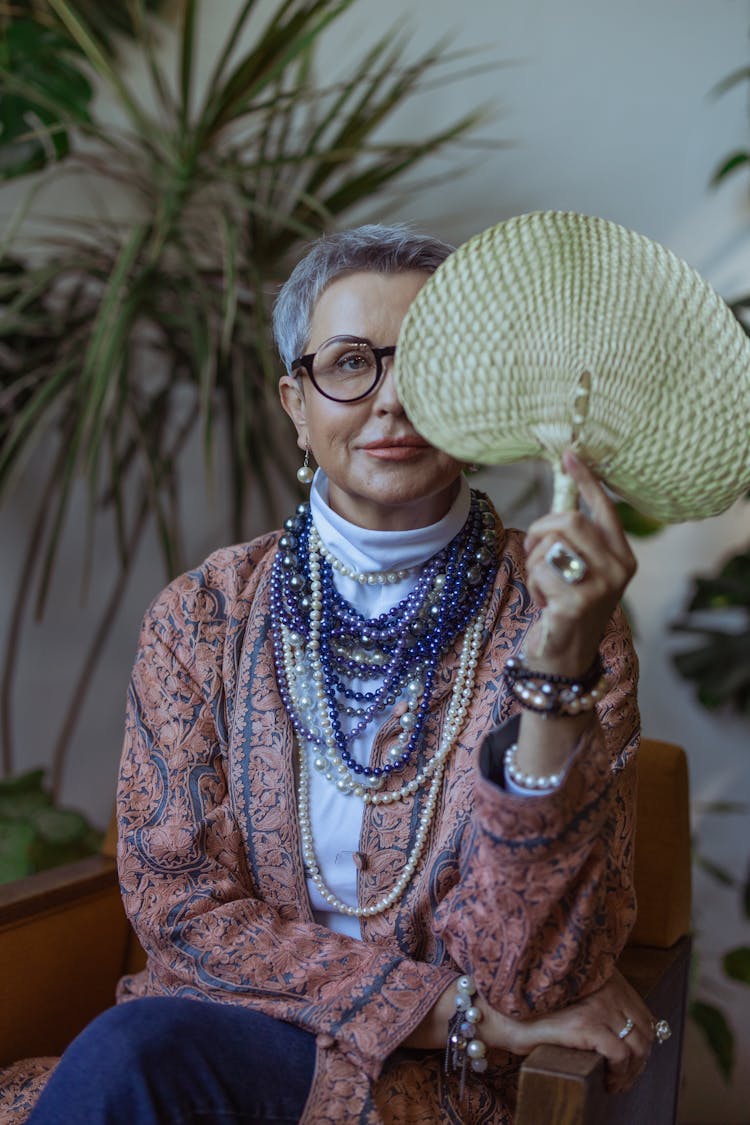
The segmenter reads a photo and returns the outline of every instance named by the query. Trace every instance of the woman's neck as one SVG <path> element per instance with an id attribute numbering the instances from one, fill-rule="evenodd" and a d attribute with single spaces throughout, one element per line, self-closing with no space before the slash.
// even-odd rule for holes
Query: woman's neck
<path id="1" fill-rule="evenodd" d="M 351 523 L 333 509 L 328 502 L 328 479 L 319 468 L 311 487 L 310 501 L 314 520 L 319 534 L 325 546 L 348 566 L 359 571 L 371 571 L 395 568 L 401 569 L 419 567 L 449 543 L 461 529 L 468 517 L 470 505 L 470 489 L 463 475 L 457 483 L 457 493 L 449 510 L 441 519 L 427 526 L 398 531 L 369 529 Z"/>

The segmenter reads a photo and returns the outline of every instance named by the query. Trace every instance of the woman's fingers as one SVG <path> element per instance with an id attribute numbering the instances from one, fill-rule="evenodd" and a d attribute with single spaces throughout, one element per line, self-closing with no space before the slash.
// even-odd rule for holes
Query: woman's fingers
<path id="1" fill-rule="evenodd" d="M 538 572 L 548 578 L 564 584 L 558 589 L 576 591 L 593 578 L 603 580 L 608 588 L 616 589 L 625 585 L 632 575 L 632 570 L 620 557 L 614 556 L 604 548 L 596 535 L 588 527 L 572 530 L 568 528 L 554 529 L 538 539 L 527 555 L 527 569 L 530 574 Z M 582 560 L 586 568 L 583 578 L 578 582 L 567 582 L 558 567 L 547 557 L 550 550 L 556 543 L 561 543 L 564 548 Z"/>
<path id="2" fill-rule="evenodd" d="M 550 513 L 533 522 L 526 537 L 526 551 L 531 553 L 539 539 L 549 534 L 555 534 L 567 539 L 570 545 L 575 549 L 578 542 L 583 546 L 588 543 L 589 549 L 615 555 L 632 574 L 635 568 L 635 559 L 623 530 L 614 504 L 597 479 L 583 462 L 568 451 L 563 456 L 563 464 L 576 482 L 588 508 L 588 517 L 579 512 Z"/>
<path id="3" fill-rule="evenodd" d="M 607 1088 L 613 1092 L 618 1092 L 629 1088 L 642 1072 L 647 1064 L 651 1049 L 653 1038 L 649 1030 L 634 1025 L 625 1038 L 619 1033 L 628 1025 L 626 1016 L 622 1028 L 618 1031 L 605 1036 L 599 1050 L 607 1059 Z"/>
<path id="4" fill-rule="evenodd" d="M 579 583 L 569 583 L 546 556 L 555 542 L 561 542 L 570 550 L 569 540 L 555 534 L 541 538 L 527 559 L 527 584 L 531 598 L 545 610 L 548 641 L 546 650 L 549 657 L 563 651 L 576 665 L 569 668 L 568 675 L 584 669 L 577 664 L 582 660 L 587 668 L 595 656 L 609 620 L 631 575 L 622 562 L 595 546 L 582 547 L 576 543 L 575 552 L 585 565 L 585 571 Z"/>
<path id="5" fill-rule="evenodd" d="M 619 1029 L 611 1025 L 611 1021 L 602 1023 L 594 1016 L 585 1016 L 579 1021 L 559 1019 L 553 1016 L 549 1021 L 541 1021 L 534 1030 L 539 1042 L 596 1051 L 606 1060 L 606 1083 L 609 1090 L 618 1092 L 629 1088 L 642 1072 L 647 1064 L 652 1045 L 651 1038 L 639 1028 L 634 1028 L 624 1040 L 619 1034 L 624 1022 Z"/>
<path id="6" fill-rule="evenodd" d="M 533 628 L 526 643 L 530 653 L 556 665 L 567 660 L 568 674 L 574 674 L 591 664 L 609 620 L 636 568 L 636 561 L 620 523 L 615 506 L 589 468 L 567 451 L 562 461 L 578 486 L 588 508 L 588 514 L 577 511 L 551 513 L 535 521 L 529 529 L 526 539 L 528 589 L 533 600 L 545 610 L 543 626 Z M 580 560 L 579 574 L 564 574 L 550 556 L 551 548 L 561 545 L 564 565 L 570 572 L 570 559 L 565 560 L 564 553 Z"/>
<path id="7" fill-rule="evenodd" d="M 566 1009 L 525 1022 L 524 1054 L 542 1042 L 596 1051 L 605 1058 L 607 1065 L 607 1088 L 613 1091 L 621 1091 L 630 1087 L 646 1066 L 654 1042 L 653 1019 L 651 1012 L 640 996 L 617 971 L 601 989 Z"/>
<path id="8" fill-rule="evenodd" d="M 529 559 L 542 543 L 548 544 L 560 539 L 579 554 L 600 559 L 611 558 L 614 554 L 609 548 L 599 528 L 578 511 L 566 513 L 552 513 L 537 520 L 530 528 L 525 540 L 525 547 Z M 620 555 L 614 555 L 618 560 Z"/>
<path id="9" fill-rule="evenodd" d="M 524 543 L 529 560 L 544 542 L 544 554 L 551 544 L 559 540 L 566 547 L 585 559 L 589 565 L 599 566 L 604 569 L 616 565 L 630 579 L 636 571 L 636 559 L 624 534 L 614 550 L 598 526 L 592 523 L 581 513 L 561 513 L 542 517 L 531 526 Z"/>
<path id="10" fill-rule="evenodd" d="M 596 476 L 591 471 L 588 466 L 568 450 L 563 454 L 562 463 L 566 471 L 576 483 L 580 493 L 588 508 L 591 520 L 598 526 L 608 541 L 609 548 L 615 551 L 623 545 L 627 546 L 615 505 Z"/>

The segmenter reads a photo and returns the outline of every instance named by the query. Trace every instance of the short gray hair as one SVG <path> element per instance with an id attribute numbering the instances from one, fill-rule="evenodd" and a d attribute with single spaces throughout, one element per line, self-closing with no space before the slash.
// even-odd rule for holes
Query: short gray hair
<path id="1" fill-rule="evenodd" d="M 301 355 L 310 338 L 312 318 L 316 304 L 324 290 L 341 275 L 361 271 L 392 273 L 417 270 L 433 273 L 452 252 L 455 247 L 436 238 L 416 233 L 402 225 L 367 224 L 350 230 L 325 235 L 314 242 L 279 291 L 273 310 L 273 331 L 278 350 L 287 372 L 291 373 L 292 361 Z"/>

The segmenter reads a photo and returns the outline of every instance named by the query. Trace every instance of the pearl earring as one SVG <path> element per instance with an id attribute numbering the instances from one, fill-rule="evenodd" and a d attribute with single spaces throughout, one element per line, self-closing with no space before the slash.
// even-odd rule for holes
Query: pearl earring
<path id="1" fill-rule="evenodd" d="M 309 464 L 309 446 L 306 446 L 303 465 L 297 470 L 297 479 L 301 484 L 308 485 L 312 482 L 314 475 L 314 471 Z"/>

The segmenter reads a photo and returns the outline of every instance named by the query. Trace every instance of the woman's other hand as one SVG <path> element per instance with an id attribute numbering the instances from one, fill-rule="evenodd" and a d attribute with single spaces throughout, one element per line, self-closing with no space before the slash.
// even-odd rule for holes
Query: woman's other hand
<path id="1" fill-rule="evenodd" d="M 559 1011 L 522 1020 L 511 1018 L 489 1007 L 485 1001 L 476 1001 L 483 1015 L 477 1034 L 489 1048 L 499 1048 L 520 1056 L 526 1056 L 538 1046 L 545 1044 L 595 1051 L 605 1058 L 607 1090 L 618 1093 L 629 1088 L 645 1068 L 655 1038 L 653 1015 L 640 996 L 616 969 L 609 981 L 589 996 Z M 403 1046 L 426 1049 L 442 1049 L 445 1044 L 448 1023 L 455 1010 L 455 981 L 444 992 L 428 1015 L 405 1042 Z M 633 1026 L 624 1036 L 620 1035 L 628 1026 L 630 1020 Z"/>
<path id="2" fill-rule="evenodd" d="M 588 515 L 578 511 L 551 513 L 535 521 L 526 535 L 528 586 L 533 599 L 545 609 L 542 618 L 530 631 L 527 643 L 528 656 L 539 670 L 574 675 L 582 673 L 593 663 L 608 622 L 636 568 L 636 561 L 620 523 L 615 506 L 595 476 L 571 451 L 565 451 L 562 460 L 564 469 L 573 478 L 588 509 Z M 575 583 L 567 582 L 558 570 L 545 559 L 549 549 L 559 540 L 585 562 L 587 568 L 583 579 Z"/>
<path id="3" fill-rule="evenodd" d="M 596 992 L 560 1011 L 522 1021 L 513 1021 L 513 1045 L 510 1049 L 517 1054 L 526 1055 L 542 1043 L 595 1051 L 606 1059 L 607 1089 L 611 1092 L 620 1092 L 628 1089 L 645 1069 L 654 1040 L 653 1016 L 640 996 L 618 971 Z M 630 1020 L 633 1026 L 623 1037 L 619 1034 L 628 1028 Z"/>
<path id="4" fill-rule="evenodd" d="M 522 1020 L 507 1016 L 489 1007 L 485 1001 L 476 1001 L 483 1015 L 477 1034 L 488 1048 L 499 1048 L 520 1056 L 526 1056 L 539 1045 L 546 1044 L 595 1051 L 605 1057 L 607 1090 L 618 1093 L 629 1088 L 645 1068 L 654 1039 L 654 1021 L 650 1011 L 640 996 L 616 969 L 609 981 L 594 993 L 559 1011 Z M 403 1044 L 406 1048 L 441 1049 L 445 1045 L 448 1023 L 455 1012 L 455 981 L 443 993 L 431 1011 Z M 630 1020 L 633 1026 L 624 1036 L 620 1035 L 628 1026 Z"/>

